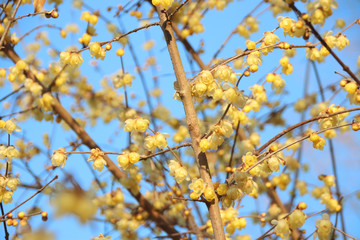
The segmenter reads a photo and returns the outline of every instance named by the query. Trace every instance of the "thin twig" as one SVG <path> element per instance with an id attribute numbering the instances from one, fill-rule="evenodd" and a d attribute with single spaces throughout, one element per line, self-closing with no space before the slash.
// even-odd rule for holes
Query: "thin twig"
<path id="1" fill-rule="evenodd" d="M 143 160 L 154 157 L 155 156 L 160 155 L 169 151 L 171 151 L 168 149 L 166 149 L 161 151 L 148 155 L 140 156 L 140 160 Z M 181 144 L 171 148 L 171 150 L 175 150 L 179 149 L 179 148 L 191 146 L 191 143 L 183 143 L 185 144 Z"/>
<path id="2" fill-rule="evenodd" d="M 4 47 L 3 44 L 5 40 L 6 35 L 7 37 L 7 32 L 9 31 L 10 27 L 13 22 L 13 20 L 10 20 L 5 27 L 4 32 L 3 31 L 2 36 L 0 40 L 0 49 L 1 51 Z M 22 0 L 19 0 L 17 3 L 16 7 L 13 13 L 12 14 L 11 19 L 15 19 L 14 18 L 21 4 Z"/>
<path id="3" fill-rule="evenodd" d="M 331 160 L 332 168 L 335 177 L 336 193 L 338 202 L 340 203 L 341 195 L 340 187 L 338 178 L 336 162 L 334 151 L 334 147 L 332 139 L 329 139 L 329 147 Z M 316 79 L 320 93 L 321 98 L 322 102 L 325 102 L 325 97 L 323 87 L 321 82 L 320 75 L 317 68 L 317 65 L 312 60 L 312 65 L 314 70 Z M 340 217 L 343 230 L 345 233 L 345 222 L 342 209 L 336 214 L 340 213 Z M 346 240 L 346 238 L 344 234 L 343 236 L 344 240 Z M 337 216 L 336 218 L 336 225 L 337 223 Z M 334 233 L 332 237 L 333 239 L 334 237 Z"/>
<path id="4" fill-rule="evenodd" d="M 336 34 L 335 33 L 335 37 L 337 37 L 341 35 L 341 34 L 347 30 L 352 26 L 355 24 L 357 24 L 360 19 L 359 17 L 358 19 L 357 19 L 350 24 L 346 27 Z"/>
<path id="5" fill-rule="evenodd" d="M 9 211 L 5 214 L 4 213 L 1 217 L 0 215 L 0 219 L 5 217 L 12 212 L 30 200 L 45 189 L 47 186 L 57 179 L 58 179 L 58 175 L 55 175 L 55 177 L 41 188 L 34 193 L 34 194 L 18 205 Z"/>
<path id="6" fill-rule="evenodd" d="M 122 34 L 119 36 L 111 40 L 100 42 L 98 43 L 102 46 L 113 42 L 118 41 L 122 38 L 127 36 L 140 30 L 150 28 L 148 27 L 156 26 L 160 24 L 159 22 L 154 22 L 156 23 L 147 24 L 141 27 L 137 28 L 134 29 L 124 34 Z M 79 53 L 86 50 L 90 49 L 89 45 L 88 47 L 83 48 L 79 50 L 71 51 L 71 53 Z"/>
<path id="7" fill-rule="evenodd" d="M 238 121 L 238 122 L 235 133 L 234 140 L 231 151 L 230 159 L 228 164 L 228 168 L 229 166 L 231 169 L 233 157 L 236 143 L 237 141 L 237 137 L 240 125 L 240 121 Z M 227 174 L 226 178 L 228 178 L 230 174 L 230 172 L 227 172 Z"/>
<path id="8" fill-rule="evenodd" d="M 23 87 L 24 89 L 24 85 L 21 86 L 13 91 L 2 98 L 1 97 L 0 102 L 4 101 L 5 100 L 9 97 L 21 90 Z"/>
<path id="9" fill-rule="evenodd" d="M 296 195 L 296 184 L 298 180 L 300 172 L 300 170 L 298 167 L 295 172 L 294 181 L 293 180 L 294 185 L 293 185 L 291 197 L 289 207 L 291 209 L 293 205 Z M 310 74 L 309 68 L 310 70 L 310 59 L 307 63 L 305 74 L 304 86 L 304 90 L 303 97 L 305 98 L 308 94 L 308 90 Z M 300 162 L 302 158 L 303 149 L 303 145 L 301 141 L 297 159 L 297 160 L 300 164 Z M 305 119 L 306 115 L 306 111 L 302 111 L 301 114 L 301 118 L 300 122 L 303 122 Z M 300 128 L 300 132 L 304 132 L 304 126 L 303 124 Z"/>
<path id="10" fill-rule="evenodd" d="M 149 110 L 149 114 L 151 122 L 155 129 L 156 131 L 157 127 L 157 126 L 155 118 L 153 115 L 153 107 L 150 96 L 147 84 L 144 73 L 143 73 L 141 65 L 139 62 L 134 49 L 132 45 L 131 41 L 128 41 L 127 46 L 128 46 L 132 57 L 135 63 L 137 69 L 139 70 L 138 74 L 139 74 L 143 89 L 145 94 L 146 100 Z M 157 23 L 158 26 L 161 23 Z M 121 27 L 124 28 L 124 27 L 125 26 Z"/>
<path id="11" fill-rule="evenodd" d="M 311 134 L 309 134 L 291 143 L 280 148 L 276 151 L 273 152 L 267 155 L 263 158 L 247 169 L 246 172 L 248 172 L 255 167 L 263 162 L 267 159 L 279 152 L 293 145 L 306 139 L 310 137 Z M 317 134 L 330 130 L 335 129 L 352 125 L 352 123 L 347 123 L 345 124 L 336 126 L 328 128 L 321 130 L 313 132 Z"/>
<path id="12" fill-rule="evenodd" d="M 61 28 L 57 26 L 49 24 L 45 24 L 37 26 L 29 31 L 19 38 L 19 42 L 21 42 L 25 37 L 29 35 L 34 31 L 43 27 L 46 27 L 53 28 L 61 30 Z"/>
<path id="13" fill-rule="evenodd" d="M 49 85 L 45 91 L 44 89 L 44 92 L 48 92 L 52 90 L 51 89 L 54 85 L 55 87 L 56 81 L 65 70 L 69 65 L 70 64 L 65 64 L 62 68 L 54 78 Z"/>
<path id="14" fill-rule="evenodd" d="M 13 19 L 13 23 L 14 22 L 23 18 L 27 17 L 34 16 L 42 14 L 50 14 L 55 11 L 57 10 L 55 9 L 53 9 L 49 11 L 43 11 L 39 12 L 31 13 L 21 16 L 17 17 L 18 18 Z"/>
<path id="15" fill-rule="evenodd" d="M 335 53 L 329 46 L 317 31 L 312 24 L 308 19 L 303 19 L 306 24 L 311 30 L 314 35 L 329 52 L 342 67 L 344 71 L 348 73 L 356 83 L 360 86 L 360 81 L 357 77 L 350 69 L 347 65 L 344 64 L 344 63 Z M 288 3 L 288 5 L 296 14 L 300 19 L 303 14 L 296 8 L 296 7 L 294 3 Z"/>
<path id="16" fill-rule="evenodd" d="M 356 107 L 358 108 L 354 108 L 348 109 L 334 113 L 320 116 L 314 117 L 301 122 L 294 125 L 282 131 L 278 134 L 272 138 L 264 144 L 258 149 L 256 150 L 256 154 L 258 154 L 261 152 L 272 143 L 287 133 L 301 126 L 311 122 L 330 117 L 340 114 L 349 112 L 356 111 L 360 110 L 360 107 Z"/>
<path id="17" fill-rule="evenodd" d="M 11 113 L 6 115 L 0 116 L 0 119 L 7 118 L 5 117 L 10 117 L 16 115 L 25 113 L 33 110 L 39 108 L 36 106 L 32 107 L 31 108 L 16 112 Z"/>
<path id="18" fill-rule="evenodd" d="M 326 209 L 324 209 L 324 210 L 316 212 L 316 213 L 311 214 L 306 217 L 306 219 L 308 219 L 314 216 L 324 212 L 328 210 Z"/>
<path id="19" fill-rule="evenodd" d="M 5 220 L 3 223 L 5 235 L 5 239 L 8 240 L 9 240 L 9 234 L 7 230 L 7 226 Z M 4 215 L 4 210 L 2 201 L 0 202 L 1 214 Z"/>
<path id="20" fill-rule="evenodd" d="M 237 31 L 237 26 L 241 24 L 245 21 L 245 19 L 251 16 L 265 1 L 261 0 L 248 14 L 244 17 L 236 27 L 229 35 L 225 40 L 220 47 L 213 56 L 209 63 L 210 64 L 216 59 L 219 54 L 223 49 L 231 38 Z"/>
<path id="21" fill-rule="evenodd" d="M 348 236 L 349 237 L 354 240 L 357 240 L 358 238 L 352 236 L 337 228 L 333 226 L 332 227 L 333 229 L 343 234 L 344 235 Z"/>
<path id="22" fill-rule="evenodd" d="M 168 17 L 169 20 L 171 21 L 173 17 L 183 6 L 187 4 L 189 0 L 186 0 L 178 6 Z"/>

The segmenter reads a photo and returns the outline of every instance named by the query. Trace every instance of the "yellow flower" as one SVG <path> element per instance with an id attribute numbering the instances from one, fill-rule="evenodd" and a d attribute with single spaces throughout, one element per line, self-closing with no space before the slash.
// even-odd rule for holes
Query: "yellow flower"
<path id="1" fill-rule="evenodd" d="M 5 189 L 1 189 L 0 192 L 0 202 L 1 200 L 4 204 L 11 203 L 12 203 L 13 199 L 12 198 L 13 192 L 11 191 L 9 191 Z"/>
<path id="2" fill-rule="evenodd" d="M 11 177 L 7 179 L 6 186 L 7 187 L 13 191 L 15 191 L 17 188 L 18 184 L 20 184 L 20 179 L 15 177 Z"/>
<path id="3" fill-rule="evenodd" d="M 328 214 L 323 214 L 322 217 L 322 219 L 318 219 L 316 222 L 317 232 L 318 238 L 321 240 L 329 239 L 330 235 L 332 231 L 332 224 L 330 220 L 329 220 L 330 218 Z"/>
<path id="4" fill-rule="evenodd" d="M 225 195 L 228 189 L 228 185 L 225 183 L 220 183 L 217 189 L 216 190 L 219 195 Z"/>
<path id="5" fill-rule="evenodd" d="M 243 193 L 242 193 L 241 189 L 237 186 L 235 185 L 233 185 L 229 187 L 227 191 L 227 197 L 231 199 L 231 200 L 235 200 L 241 197 Z"/>
<path id="6" fill-rule="evenodd" d="M 208 139 L 204 138 L 205 139 L 201 139 L 200 144 L 201 151 L 204 152 L 208 151 L 210 149 L 211 145 L 210 141 Z"/>
<path id="7" fill-rule="evenodd" d="M 5 121 L 1 120 L 0 127 L 1 128 L 5 130 L 8 134 L 12 134 L 13 131 L 16 131 L 17 132 L 21 130 L 19 126 L 15 124 L 14 119 L 10 119 Z"/>
<path id="8" fill-rule="evenodd" d="M 67 156 L 65 148 L 61 148 L 57 150 L 56 150 L 52 156 L 51 159 L 52 164 L 55 166 L 61 166 L 63 168 L 65 165 L 67 158 Z"/>
<path id="9" fill-rule="evenodd" d="M 170 136 L 168 135 L 170 134 L 165 133 L 156 133 L 155 136 L 155 145 L 160 149 L 161 149 L 165 148 L 168 144 L 167 140 L 165 139 Z"/>
<path id="10" fill-rule="evenodd" d="M 124 155 L 121 155 L 117 157 L 117 161 L 120 167 L 123 167 L 121 168 L 126 169 L 129 165 L 129 159 L 127 154 L 122 154 Z"/>
<path id="11" fill-rule="evenodd" d="M 140 132 L 145 132 L 149 126 L 149 120 L 141 118 L 137 118 L 139 119 L 136 119 L 135 123 L 134 130 Z"/>
<path id="12" fill-rule="evenodd" d="M 97 42 L 92 42 L 89 44 L 90 54 L 91 56 L 97 58 L 95 59 L 99 59 L 104 60 L 106 53 L 105 54 L 105 49 Z"/>
<path id="13" fill-rule="evenodd" d="M 200 179 L 195 178 L 191 180 L 193 181 L 191 182 L 193 183 L 189 184 L 189 189 L 193 191 L 193 192 L 201 195 L 204 192 L 205 188 L 205 184 L 203 179 L 199 178 Z"/>
<path id="14" fill-rule="evenodd" d="M 95 159 L 92 166 L 93 166 L 93 168 L 99 171 L 102 171 L 105 165 L 107 165 L 107 164 L 104 158 L 103 157 L 99 157 Z"/>
<path id="15" fill-rule="evenodd" d="M 129 152 L 129 159 L 130 163 L 135 164 L 133 163 L 137 163 L 140 159 L 140 155 L 139 154 L 135 152 L 131 152 L 130 154 Z"/>
<path id="16" fill-rule="evenodd" d="M 302 227 L 304 224 L 307 216 L 306 215 L 304 212 L 298 209 L 296 209 L 289 215 L 288 220 L 289 224 L 292 229 L 294 229 Z"/>
<path id="17" fill-rule="evenodd" d="M 276 234 L 280 236 L 281 238 L 285 239 L 289 237 L 290 231 L 289 224 L 287 220 L 286 219 L 282 219 L 278 221 L 277 220 L 277 224 L 274 230 Z"/>
<path id="18" fill-rule="evenodd" d="M 206 186 L 205 190 L 204 191 L 204 196 L 207 201 L 210 202 L 215 199 L 216 195 L 214 189 L 212 187 Z"/>
<path id="19" fill-rule="evenodd" d="M 39 104 L 41 108 L 42 109 L 47 112 L 53 110 L 52 105 L 54 102 L 54 100 L 51 94 L 52 93 L 46 92 L 48 93 L 43 94 L 41 98 L 39 100 Z"/>
<path id="20" fill-rule="evenodd" d="M 93 165 L 92 163 L 93 168 L 101 172 L 104 167 L 104 165 L 108 165 L 103 157 L 105 155 L 103 151 L 102 151 L 98 148 L 94 148 L 96 149 L 91 149 L 91 153 L 88 159 L 88 161 L 90 161 L 94 160 Z"/>
<path id="21" fill-rule="evenodd" d="M 90 197 L 90 194 L 82 190 L 77 188 L 78 189 L 65 189 L 60 192 L 56 192 L 51 200 L 51 204 L 55 207 L 56 212 L 56 216 L 61 216 L 71 214 L 73 214 L 78 217 L 81 223 L 85 223 L 93 218 L 97 211 L 97 207 L 96 206 Z"/>
<path id="22" fill-rule="evenodd" d="M 149 120 L 138 117 L 134 119 L 128 119 L 125 121 L 125 125 L 124 130 L 128 132 L 145 132 L 147 129 L 149 125 Z"/>
<path id="23" fill-rule="evenodd" d="M 148 151 L 153 152 L 156 150 L 155 139 L 155 137 L 153 136 L 149 136 L 145 138 L 145 147 Z"/>
<path id="24" fill-rule="evenodd" d="M 12 162 L 12 159 L 17 158 L 18 158 L 20 154 L 18 150 L 13 146 L 8 146 L 6 149 L 5 154 L 6 152 L 7 162 L 10 163 Z"/>

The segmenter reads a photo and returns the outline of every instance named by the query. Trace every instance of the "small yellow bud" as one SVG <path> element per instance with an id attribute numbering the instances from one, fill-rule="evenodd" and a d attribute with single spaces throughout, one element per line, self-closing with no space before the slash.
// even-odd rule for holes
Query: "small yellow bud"
<path id="1" fill-rule="evenodd" d="M 66 31 L 62 29 L 60 32 L 60 36 L 63 38 L 66 38 L 67 34 L 67 32 Z"/>
<path id="2" fill-rule="evenodd" d="M 278 150 L 278 146 L 276 145 L 272 145 L 270 148 L 270 152 L 274 152 Z"/>
<path id="3" fill-rule="evenodd" d="M 21 219 L 23 219 L 25 217 L 25 213 L 23 212 L 19 212 L 18 214 L 18 218 Z"/>
<path id="4" fill-rule="evenodd" d="M 125 53 L 123 48 L 121 48 L 117 50 L 116 53 L 117 56 L 123 56 L 124 54 Z"/>
<path id="5" fill-rule="evenodd" d="M 42 211 L 41 214 L 42 217 L 47 217 L 48 215 L 49 214 L 45 211 Z"/>
<path id="6" fill-rule="evenodd" d="M 275 74 L 273 73 L 268 73 L 266 77 L 266 81 L 271 83 L 272 82 L 275 80 Z"/>
<path id="7" fill-rule="evenodd" d="M 48 217 L 48 213 L 46 211 L 42 211 L 44 212 L 41 212 L 42 219 L 43 221 L 47 221 Z"/>
<path id="8" fill-rule="evenodd" d="M 248 50 L 254 50 L 256 46 L 256 43 L 254 41 L 248 40 L 246 42 L 246 46 Z"/>
<path id="9" fill-rule="evenodd" d="M 58 18 L 59 17 L 59 13 L 57 11 L 53 11 L 52 13 L 51 11 L 51 17 L 54 18 Z"/>
<path id="10" fill-rule="evenodd" d="M 305 14 L 302 14 L 301 18 L 302 16 L 302 19 L 306 20 L 310 17 L 309 16 L 306 12 Z"/>
<path id="11" fill-rule="evenodd" d="M 250 65 L 249 68 L 251 72 L 255 72 L 258 71 L 259 68 L 258 65 L 252 64 L 254 65 Z"/>
<path id="12" fill-rule="evenodd" d="M 304 22 L 299 20 L 295 23 L 296 28 L 300 28 L 299 29 L 304 27 Z"/>
<path id="13" fill-rule="evenodd" d="M 298 205 L 298 209 L 303 210 L 307 208 L 307 204 L 304 202 L 300 202 Z"/>
<path id="14" fill-rule="evenodd" d="M 360 123 L 356 122 L 355 121 L 352 125 L 352 130 L 357 131 L 360 129 Z"/>
<path id="15" fill-rule="evenodd" d="M 112 46 L 111 43 L 107 43 L 109 44 L 106 44 L 105 49 L 107 51 L 111 50 Z"/>
<path id="16" fill-rule="evenodd" d="M 6 222 L 7 227 L 8 226 L 12 226 L 13 224 L 13 219 L 8 219 Z"/>
<path id="17" fill-rule="evenodd" d="M 341 87 L 345 87 L 345 86 L 348 82 L 348 81 L 344 79 L 340 81 L 340 85 Z"/>
<path id="18" fill-rule="evenodd" d="M 244 105 L 243 112 L 247 113 L 251 111 L 251 107 L 248 105 L 246 105 L 245 107 Z"/>

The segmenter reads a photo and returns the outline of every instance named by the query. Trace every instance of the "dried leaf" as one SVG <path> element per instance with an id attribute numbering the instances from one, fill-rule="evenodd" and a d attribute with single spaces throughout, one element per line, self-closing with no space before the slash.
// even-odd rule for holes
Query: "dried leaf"
<path id="1" fill-rule="evenodd" d="M 33 0 L 33 4 L 34 8 L 35 12 L 34 10 L 35 13 L 41 11 L 46 1 L 47 0 Z"/>

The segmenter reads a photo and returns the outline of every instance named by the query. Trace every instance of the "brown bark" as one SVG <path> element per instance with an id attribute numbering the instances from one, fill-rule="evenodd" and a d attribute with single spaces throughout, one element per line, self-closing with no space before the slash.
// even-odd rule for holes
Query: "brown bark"
<path id="1" fill-rule="evenodd" d="M 213 184 L 210 173 L 206 156 L 201 150 L 199 145 L 201 138 L 201 134 L 196 113 L 192 99 L 191 90 L 190 86 L 186 78 L 179 52 L 177 46 L 171 22 L 168 21 L 165 10 L 161 7 L 157 7 L 157 11 L 160 19 L 160 25 L 163 31 L 166 42 L 176 77 L 179 88 L 180 97 L 181 97 L 185 112 L 188 129 L 191 136 L 192 146 L 194 150 L 196 163 L 199 169 L 200 175 L 201 177 L 208 186 L 213 187 Z M 220 214 L 219 205 L 219 199 L 216 197 L 213 202 L 207 204 L 211 222 L 214 231 L 215 239 L 225 239 L 225 235 L 223 225 Z"/>

